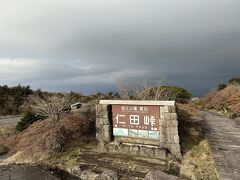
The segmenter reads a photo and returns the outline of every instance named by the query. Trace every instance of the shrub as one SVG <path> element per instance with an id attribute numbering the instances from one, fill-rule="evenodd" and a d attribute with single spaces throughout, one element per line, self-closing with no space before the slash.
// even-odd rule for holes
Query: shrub
<path id="1" fill-rule="evenodd" d="M 153 100 L 166 101 L 175 100 L 179 102 L 186 102 L 186 101 L 191 99 L 192 96 L 191 93 L 184 89 L 180 87 L 176 86 L 162 86 L 160 81 L 154 81 L 156 80 L 152 81 L 145 81 L 134 84 L 129 84 L 119 83 L 118 85 L 118 89 L 121 100 L 122 99 L 144 100 Z"/>
<path id="2" fill-rule="evenodd" d="M 22 131 L 27 128 L 28 128 L 28 126 L 32 124 L 32 123 L 41 119 L 42 119 L 44 118 L 38 115 L 36 115 L 30 112 L 26 112 L 24 115 L 24 117 L 17 123 L 16 130 L 21 132 Z"/>
<path id="3" fill-rule="evenodd" d="M 7 153 L 9 151 L 8 147 L 7 147 L 4 145 L 0 143 L 0 155 Z"/>
<path id="4" fill-rule="evenodd" d="M 184 101 L 189 100 L 191 99 L 192 95 L 190 92 L 183 88 L 176 86 L 162 86 L 161 89 L 162 87 L 165 91 L 172 92 L 170 93 L 175 94 L 176 101 L 180 102 Z"/>
<path id="5" fill-rule="evenodd" d="M 217 90 L 218 88 L 218 91 L 225 89 L 227 86 L 226 84 L 219 84 Z"/>
<path id="6" fill-rule="evenodd" d="M 81 109 L 81 112 L 80 112 L 83 117 L 84 121 L 85 121 L 83 130 L 82 131 L 84 135 L 89 136 L 95 136 L 96 132 L 96 115 L 95 104 L 86 104 L 88 105 L 84 105 Z"/>
<path id="7" fill-rule="evenodd" d="M 28 99 L 28 105 L 30 110 L 31 108 L 31 111 L 44 117 L 47 117 L 52 120 L 50 121 L 54 124 L 55 124 L 60 120 L 60 116 L 62 112 L 63 112 L 70 107 L 70 105 L 76 102 L 77 102 L 78 98 L 75 93 L 71 92 L 72 93 L 55 93 L 49 96 L 44 97 L 44 98 L 37 96 L 30 96 Z"/>
<path id="8" fill-rule="evenodd" d="M 219 91 L 213 90 L 211 91 L 206 95 L 200 99 L 200 105 L 205 108 L 209 110 L 213 110 L 221 114 L 221 115 L 225 115 L 234 118 L 240 117 L 240 90 L 239 86 L 235 85 L 229 85 L 223 90 Z"/>
<path id="9" fill-rule="evenodd" d="M 190 100 L 192 96 L 190 92 L 189 92 L 183 88 L 176 86 L 160 86 L 158 87 L 152 87 L 152 88 L 148 90 L 147 95 L 149 100 L 154 98 L 150 98 L 152 97 L 157 97 L 157 98 L 153 100 L 176 100 L 178 102 L 183 102 L 181 103 L 188 101 L 186 100 Z M 145 93 L 147 92 L 143 92 L 143 94 Z M 158 95 L 155 94 L 158 93 Z"/>
<path id="10" fill-rule="evenodd" d="M 227 82 L 230 84 L 236 84 L 240 85 L 240 77 L 236 77 L 231 79 Z"/>
<path id="11" fill-rule="evenodd" d="M 74 146 L 82 144 L 89 143 L 92 139 L 94 143 L 96 134 L 94 130 L 95 126 L 94 122 L 90 122 L 90 120 L 86 118 L 84 114 L 83 115 L 81 111 L 70 114 L 68 114 L 62 117 L 57 124 L 52 124 L 50 119 L 46 119 L 37 121 L 32 124 L 26 129 L 18 134 L 16 140 L 17 144 L 15 146 L 15 151 L 22 151 L 21 158 L 24 159 L 28 158 L 30 154 L 32 159 L 40 160 L 38 159 L 44 156 L 44 157 L 53 156 L 62 152 Z"/>
<path id="12" fill-rule="evenodd" d="M 63 151 L 67 143 L 71 138 L 71 131 L 65 127 L 63 126 L 57 126 L 47 130 L 42 136 L 43 137 L 39 138 L 38 145 L 39 146 L 38 148 L 43 152 L 53 155 L 55 154 Z"/>

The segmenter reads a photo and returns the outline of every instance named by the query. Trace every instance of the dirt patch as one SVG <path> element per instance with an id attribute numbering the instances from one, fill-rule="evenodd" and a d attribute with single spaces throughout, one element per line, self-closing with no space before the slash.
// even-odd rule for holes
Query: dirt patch
<path id="1" fill-rule="evenodd" d="M 118 173 L 119 177 L 131 177 L 144 178 L 148 172 L 153 171 L 161 170 L 172 174 L 172 169 L 167 170 L 167 162 L 165 161 L 153 159 L 138 157 L 122 155 L 114 153 L 103 153 L 97 150 L 97 146 L 92 144 L 93 145 L 86 145 L 78 149 L 76 153 L 70 154 L 66 152 L 59 156 L 51 157 L 53 158 L 48 159 L 45 163 L 53 167 L 57 167 L 60 169 L 65 169 L 72 168 L 78 166 L 82 171 L 86 170 L 90 170 L 98 174 L 102 173 L 102 172 L 110 170 L 114 171 Z"/>

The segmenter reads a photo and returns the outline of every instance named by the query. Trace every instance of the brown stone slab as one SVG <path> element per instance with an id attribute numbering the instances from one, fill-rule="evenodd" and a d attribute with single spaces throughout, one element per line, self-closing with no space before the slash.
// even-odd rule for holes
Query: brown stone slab
<path id="1" fill-rule="evenodd" d="M 159 141 L 160 127 L 160 108 L 159 106 L 137 105 L 112 105 L 112 109 L 113 131 L 115 136 L 119 136 L 135 138 L 148 139 Z"/>

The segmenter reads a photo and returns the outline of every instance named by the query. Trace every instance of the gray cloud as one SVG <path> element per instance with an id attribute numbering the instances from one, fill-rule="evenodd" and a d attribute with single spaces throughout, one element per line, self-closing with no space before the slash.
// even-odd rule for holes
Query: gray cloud
<path id="1" fill-rule="evenodd" d="M 13 85 L 17 83 L 29 84 L 36 88 L 41 88 L 49 90 L 77 90 L 87 92 L 92 92 L 100 90 L 112 90 L 117 79 L 132 81 L 144 79 L 165 79 L 166 84 L 183 86 L 200 96 L 211 88 L 233 76 L 239 75 L 240 63 L 240 25 L 239 21 L 240 15 L 240 2 L 236 0 L 189 1 L 145 0 L 90 0 L 46 1 L 24 0 L 20 1 L 14 0 L 0 0 L 0 83 Z"/>

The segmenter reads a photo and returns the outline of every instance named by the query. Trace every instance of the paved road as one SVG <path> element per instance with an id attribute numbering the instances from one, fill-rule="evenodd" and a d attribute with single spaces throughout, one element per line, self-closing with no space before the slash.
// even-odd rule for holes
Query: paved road
<path id="1" fill-rule="evenodd" d="M 6 167 L 0 166 L 0 180 L 58 180 L 58 178 L 57 178 L 46 171 L 37 167 L 18 166 L 14 165 L 16 166 Z"/>
<path id="2" fill-rule="evenodd" d="M 7 154 L 2 154 L 4 155 L 0 155 L 0 164 L 1 162 L 2 161 L 8 158 L 10 156 Z"/>
<path id="3" fill-rule="evenodd" d="M 15 124 L 19 121 L 21 121 L 19 120 L 23 117 L 19 116 L 14 117 L 6 116 L 4 117 L 0 117 L 0 126 L 3 125 L 8 125 Z"/>
<path id="4" fill-rule="evenodd" d="M 206 135 L 208 139 L 212 155 L 215 162 L 217 173 L 220 180 L 240 180 L 240 125 L 232 119 L 224 118 L 226 117 L 217 116 L 207 112 L 202 112 L 205 118 L 205 123 L 204 127 L 205 129 Z"/>

